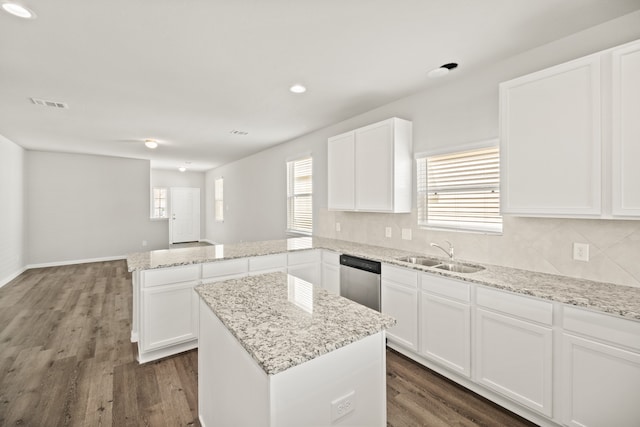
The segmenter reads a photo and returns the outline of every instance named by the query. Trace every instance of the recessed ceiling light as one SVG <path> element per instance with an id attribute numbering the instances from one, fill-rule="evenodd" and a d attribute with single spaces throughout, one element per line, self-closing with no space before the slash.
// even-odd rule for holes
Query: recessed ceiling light
<path id="1" fill-rule="evenodd" d="M 296 84 L 290 87 L 290 91 L 294 93 L 303 93 L 307 91 L 306 87 L 300 84 Z"/>
<path id="2" fill-rule="evenodd" d="M 186 167 L 182 166 L 177 169 L 181 172 L 185 172 L 187 170 Z"/>
<path id="3" fill-rule="evenodd" d="M 428 77 L 433 78 L 439 77 L 443 76 L 447 74 L 452 70 L 458 67 L 458 63 L 449 63 L 441 66 L 428 72 Z"/>
<path id="4" fill-rule="evenodd" d="M 156 140 L 150 139 L 146 139 L 144 143 L 146 147 L 150 149 L 154 149 L 158 147 L 158 143 Z"/>
<path id="5" fill-rule="evenodd" d="M 15 16 L 22 18 L 28 19 L 32 19 L 36 18 L 36 14 L 34 12 L 22 5 L 15 3 L 5 2 L 7 3 L 2 3 L 2 8 L 7 12 Z"/>

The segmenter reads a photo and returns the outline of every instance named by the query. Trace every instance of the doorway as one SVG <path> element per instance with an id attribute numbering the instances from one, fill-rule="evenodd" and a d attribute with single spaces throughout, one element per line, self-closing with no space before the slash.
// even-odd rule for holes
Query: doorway
<path id="1" fill-rule="evenodd" d="M 169 240 L 169 244 L 200 241 L 200 188 L 190 188 L 172 187 L 170 190 Z"/>

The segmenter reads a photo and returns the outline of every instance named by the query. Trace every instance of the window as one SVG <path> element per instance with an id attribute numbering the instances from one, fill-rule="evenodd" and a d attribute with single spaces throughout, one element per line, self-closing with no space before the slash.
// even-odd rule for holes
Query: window
<path id="1" fill-rule="evenodd" d="M 287 162 L 287 230 L 305 234 L 312 234 L 312 157 L 306 157 L 293 161 Z"/>
<path id="2" fill-rule="evenodd" d="M 215 220 L 220 222 L 224 221 L 224 214 L 223 193 L 223 178 L 221 177 L 214 180 L 214 210 Z"/>
<path id="3" fill-rule="evenodd" d="M 500 214 L 499 193 L 500 173 L 499 148 L 495 145 L 484 148 L 417 158 L 418 224 L 428 227 L 472 231 L 495 232 L 502 232 L 502 218 Z"/>
<path id="4" fill-rule="evenodd" d="M 152 212 L 152 218 L 168 218 L 167 205 L 167 188 L 157 187 L 153 187 Z"/>

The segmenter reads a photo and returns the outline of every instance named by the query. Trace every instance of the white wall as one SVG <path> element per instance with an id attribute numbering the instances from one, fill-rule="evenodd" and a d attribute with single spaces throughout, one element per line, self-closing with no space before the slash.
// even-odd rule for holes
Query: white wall
<path id="1" fill-rule="evenodd" d="M 503 236 L 472 235 L 467 233 L 428 232 L 417 228 L 414 214 L 394 215 L 339 213 L 327 212 L 326 139 L 331 136 L 394 116 L 413 121 L 414 152 L 420 152 L 498 137 L 498 84 L 503 81 L 623 43 L 640 38 L 640 11 L 523 53 L 468 74 L 450 74 L 447 84 L 412 95 L 353 118 L 317 131 L 274 148 L 211 171 L 207 173 L 207 192 L 212 192 L 214 177 L 225 176 L 225 224 L 207 223 L 207 238 L 224 242 L 282 237 L 285 223 L 285 178 L 284 163 L 287 156 L 297 152 L 314 152 L 314 234 L 399 247 L 429 252 L 428 241 L 448 239 L 465 247 L 462 253 L 469 259 L 574 276 L 640 286 L 640 272 L 631 260 L 640 258 L 640 245 L 636 244 L 640 236 L 635 221 L 586 221 L 530 219 L 506 221 Z M 603 254 L 602 262 L 583 263 L 577 266 L 570 258 L 570 243 L 582 238 L 599 242 L 594 255 Z M 418 239 L 411 242 L 398 240 L 382 241 L 377 237 L 383 226 L 393 226 L 396 237 L 402 227 L 413 228 Z M 555 230 L 555 238 L 542 245 L 544 250 L 527 250 L 539 233 L 546 233 Z M 338 234 L 333 230 L 338 217 L 344 231 Z M 615 230 L 616 239 L 604 239 L 609 230 Z M 212 206 L 207 203 L 207 218 L 211 217 Z M 606 253 L 607 244 L 614 249 Z"/>
<path id="2" fill-rule="evenodd" d="M 200 237 L 204 239 L 206 227 L 206 214 L 207 194 L 205 186 L 205 172 L 189 172 L 191 171 L 181 172 L 176 170 L 156 169 L 151 169 L 151 187 L 163 187 L 167 188 L 176 187 L 200 188 L 200 233 Z M 164 223 L 168 231 L 168 219 L 158 220 Z M 168 208 L 170 209 L 171 200 L 168 200 Z"/>
<path id="3" fill-rule="evenodd" d="M 150 171 L 149 161 L 101 156 L 32 151 L 26 151 L 26 178 L 27 264 L 36 265 L 125 256 L 129 252 L 166 248 L 168 241 L 168 232 L 164 222 L 151 222 L 149 205 Z M 142 246 L 143 239 L 149 243 L 147 247 Z"/>
<path id="4" fill-rule="evenodd" d="M 24 150 L 20 147 L 4 137 L 0 135 L 0 287 L 14 278 L 24 270 L 24 243 L 25 233 L 24 210 Z"/>
<path id="5" fill-rule="evenodd" d="M 206 235 L 208 240 L 220 243 L 277 239 L 285 237 L 286 225 L 286 162 L 308 155 L 313 156 L 314 184 L 314 200 L 324 200 L 326 205 L 326 169 L 326 140 L 319 138 L 308 139 L 302 138 L 300 140 L 278 146 L 208 172 L 206 176 L 206 192 L 209 196 L 206 205 Z M 224 222 L 214 221 L 214 208 L 213 204 L 214 180 L 220 177 L 224 177 Z M 320 205 L 314 203 L 314 216 L 318 215 Z"/>

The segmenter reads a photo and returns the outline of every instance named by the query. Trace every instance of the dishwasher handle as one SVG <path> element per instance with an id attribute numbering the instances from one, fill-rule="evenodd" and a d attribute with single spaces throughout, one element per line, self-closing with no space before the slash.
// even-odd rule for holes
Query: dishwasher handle
<path id="1" fill-rule="evenodd" d="M 371 260 L 348 255 L 340 255 L 340 265 L 362 270 L 376 274 L 381 274 L 381 262 Z"/>

